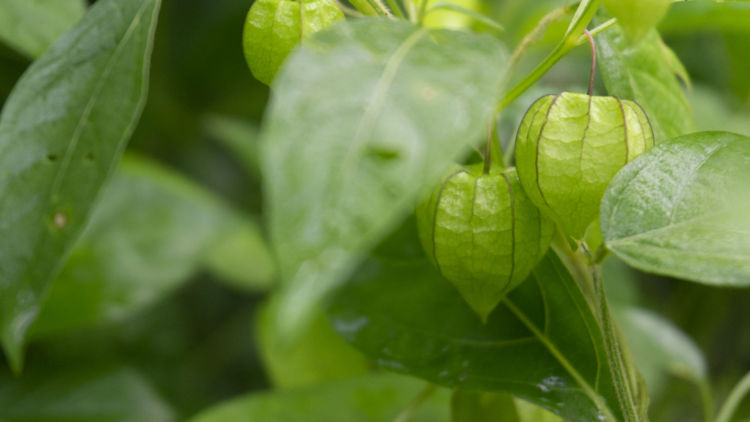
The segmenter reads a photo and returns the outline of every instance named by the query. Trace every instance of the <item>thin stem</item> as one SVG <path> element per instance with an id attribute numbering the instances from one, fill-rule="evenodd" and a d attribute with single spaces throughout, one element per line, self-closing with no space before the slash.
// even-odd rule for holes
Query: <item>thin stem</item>
<path id="1" fill-rule="evenodd" d="M 602 334 L 610 365 L 610 371 L 623 415 L 625 421 L 636 421 L 640 420 L 629 376 L 625 364 L 625 360 L 619 337 L 615 327 L 613 318 L 610 312 L 603 284 L 601 273 L 601 267 L 598 265 L 592 265 L 591 270 L 594 284 L 594 288 L 597 294 L 599 303 L 599 312 Z"/>
<path id="2" fill-rule="evenodd" d="M 371 3 L 367 0 L 350 0 L 350 3 L 360 12 L 364 15 L 369 16 L 377 16 L 378 12 L 374 8 Z"/>
<path id="3" fill-rule="evenodd" d="M 570 34 L 564 38 L 542 62 L 536 68 L 517 84 L 507 92 L 497 105 L 497 110 L 501 111 L 517 98 L 537 81 L 568 52 L 577 46 L 583 44 L 586 40 L 585 35 L 578 36 L 574 39 L 570 38 L 575 34 Z M 518 61 L 527 48 L 544 29 L 552 20 L 546 23 L 544 17 L 533 31 L 527 36 L 528 42 L 522 42 L 513 54 L 510 61 L 509 74 L 515 65 L 514 60 Z M 615 19 L 611 19 L 592 30 L 590 34 L 597 34 L 605 30 L 610 27 L 615 23 Z M 554 10 L 550 15 L 561 12 Z M 580 23 L 585 27 L 584 22 Z"/>
<path id="4" fill-rule="evenodd" d="M 407 422 L 417 408 L 436 391 L 437 387 L 433 384 L 428 384 L 422 392 L 410 403 L 408 407 L 401 412 L 392 422 Z"/>
<path id="5" fill-rule="evenodd" d="M 383 2 L 382 0 L 370 0 L 375 9 L 377 10 L 379 14 L 383 15 L 392 19 L 394 19 L 394 16 L 388 8 Z"/>
<path id="6" fill-rule="evenodd" d="M 588 39 L 590 46 L 592 59 L 591 64 L 590 75 L 587 94 L 590 96 L 593 94 L 593 91 L 595 79 L 596 61 L 597 57 L 596 46 L 593 38 L 588 30 L 584 29 L 584 34 Z"/>
<path id="7" fill-rule="evenodd" d="M 714 405 L 713 398 L 710 386 L 705 379 L 702 379 L 697 382 L 703 406 L 704 416 L 704 422 L 712 422 L 714 413 Z"/>
<path id="8" fill-rule="evenodd" d="M 345 5 L 339 0 L 336 0 L 336 3 L 340 9 L 345 15 L 355 17 L 361 17 L 365 15 L 363 14 L 356 9 Z"/>
<path id="9" fill-rule="evenodd" d="M 493 135 L 494 119 L 491 114 L 488 122 L 488 126 L 484 157 L 484 166 L 483 170 L 484 174 L 489 174 L 491 166 L 492 158 L 492 151 Z"/>
<path id="10" fill-rule="evenodd" d="M 575 9 L 577 5 L 568 5 L 559 7 L 542 17 L 535 27 L 528 33 L 514 50 L 509 61 L 509 75 L 513 71 L 530 46 L 539 40 L 546 31 L 547 27 L 552 23 L 557 21 L 572 13 Z"/>
<path id="11" fill-rule="evenodd" d="M 618 22 L 616 18 L 612 18 L 608 20 L 589 31 L 590 35 L 594 36 L 608 29 Z M 579 37 L 576 43 L 578 45 L 582 44 L 586 42 L 587 36 L 584 34 Z"/>
<path id="12" fill-rule="evenodd" d="M 716 422 L 730 422 L 733 415 L 742 400 L 750 391 L 750 373 L 748 373 L 737 383 L 722 406 L 716 419 Z"/>
<path id="13" fill-rule="evenodd" d="M 426 14 L 427 4 L 428 4 L 428 0 L 421 0 L 419 9 L 417 15 L 417 19 L 420 23 L 420 25 L 423 20 Z"/>
<path id="14" fill-rule="evenodd" d="M 387 2 L 390 8 L 395 15 L 400 18 L 405 18 L 405 15 L 403 10 L 396 0 L 387 0 Z"/>

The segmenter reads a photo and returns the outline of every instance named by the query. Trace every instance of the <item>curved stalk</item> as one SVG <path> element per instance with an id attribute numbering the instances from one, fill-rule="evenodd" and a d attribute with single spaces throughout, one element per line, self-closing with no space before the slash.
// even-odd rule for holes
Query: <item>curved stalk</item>
<path id="1" fill-rule="evenodd" d="M 733 389 L 723 405 L 722 406 L 716 419 L 716 422 L 730 422 L 733 415 L 742 400 L 750 391 L 750 372 L 741 379 Z"/>

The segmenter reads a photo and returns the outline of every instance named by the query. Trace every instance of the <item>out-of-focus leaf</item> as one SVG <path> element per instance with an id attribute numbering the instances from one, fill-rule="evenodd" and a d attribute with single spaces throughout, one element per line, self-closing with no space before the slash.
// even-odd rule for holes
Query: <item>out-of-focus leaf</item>
<path id="1" fill-rule="evenodd" d="M 504 393 L 482 392 L 467 392 L 458 390 L 453 393 L 451 401 L 451 422 L 475 422 L 479 421 L 488 422 L 519 422 L 520 420 L 513 397 Z"/>
<path id="2" fill-rule="evenodd" d="M 669 321 L 654 313 L 640 308 L 626 308 L 618 313 L 618 319 L 640 373 L 643 375 L 651 394 L 656 394 L 661 391 L 666 381 L 664 375 L 675 375 L 699 384 L 707 381 L 707 374 L 706 363 L 702 353 L 691 339 Z"/>
<path id="3" fill-rule="evenodd" d="M 659 31 L 665 34 L 685 32 L 691 33 L 701 29 L 722 29 L 737 32 L 750 32 L 750 3 L 734 2 L 694 1 L 686 1 L 684 2 L 673 2 L 664 18 L 659 25 Z"/>
<path id="4" fill-rule="evenodd" d="M 276 279 L 276 272 L 275 263 L 268 246 L 257 223 L 249 219 L 224 212 L 226 220 L 221 232 L 221 236 L 212 243 L 203 260 L 205 267 L 219 278 L 219 280 L 233 287 L 247 291 L 264 291 L 270 289 Z"/>
<path id="5" fill-rule="evenodd" d="M 36 317 L 50 281 L 59 270 L 71 247 L 85 226 L 95 198 L 117 162 L 128 139 L 139 118 L 146 96 L 151 49 L 160 0 L 103 0 L 97 2 L 80 22 L 62 37 L 31 65 L 13 90 L 0 116 L 0 237 L 0 325 L 2 345 L 13 368 L 18 372 L 22 366 L 22 352 L 27 330 Z"/>
<path id="6" fill-rule="evenodd" d="M 618 419 L 621 413 L 597 320 L 579 287 L 552 251 L 543 259 L 526 282 L 510 293 L 483 324 L 448 281 L 427 261 L 418 244 L 413 221 L 391 239 L 402 251 L 386 246 L 363 264 L 353 279 L 335 295 L 328 311 L 335 329 L 377 363 L 392 370 L 421 377 L 440 385 L 472 391 L 504 391 L 549 409 L 570 420 Z"/>
<path id="7" fill-rule="evenodd" d="M 7 375 L 0 378 L 0 419 L 4 422 L 131 422 L 139 421 L 158 422 L 169 422 L 174 420 L 173 412 L 144 379 L 141 375 L 127 368 L 113 369 L 103 371 L 80 367 L 63 372 L 38 371 L 17 379 Z"/>
<path id="8" fill-rule="evenodd" d="M 86 0 L 2 0 L 0 4 L 0 40 L 32 59 L 40 56 L 65 31 L 74 25 L 84 14 L 86 10 Z"/>
<path id="9" fill-rule="evenodd" d="M 315 314 L 311 323 L 307 325 L 303 331 L 291 341 L 281 341 L 277 331 L 278 324 L 273 321 L 277 314 L 273 308 L 278 303 L 273 300 L 260 309 L 257 318 L 256 332 L 259 351 L 269 376 L 275 386 L 283 388 L 298 387 L 363 375 L 369 371 L 370 366 L 362 354 L 351 346 L 334 331 L 324 313 L 320 312 Z"/>
<path id="10" fill-rule="evenodd" d="M 622 169 L 609 186 L 602 201 L 601 225 L 604 240 L 608 248 L 629 264 L 641 270 L 714 285 L 737 286 L 750 286 L 750 184 L 750 138 L 726 132 L 702 132 L 675 138 L 648 151 Z"/>
<path id="11" fill-rule="evenodd" d="M 259 238 L 257 227 L 244 221 L 217 198 L 182 177 L 155 164 L 130 157 L 124 161 L 110 184 L 105 188 L 84 234 L 75 247 L 59 276 L 52 282 L 48 299 L 31 331 L 37 336 L 118 320 L 164 296 L 182 283 L 209 257 L 214 260 L 229 260 L 214 262 L 214 267 L 225 268 L 221 273 L 234 271 L 238 268 L 248 268 L 248 274 L 237 274 L 262 286 L 269 282 L 270 254 Z M 247 254 L 239 267 L 232 266 L 232 260 L 239 257 L 211 257 L 234 247 L 230 254 Z M 259 266 L 260 272 L 253 268 L 253 264 Z"/>
<path id="12" fill-rule="evenodd" d="M 485 123 L 499 95 L 507 56 L 504 48 L 490 36 L 471 33 L 418 28 L 407 23 L 380 19 L 361 19 L 350 24 L 341 23 L 311 39 L 291 55 L 274 83 L 273 98 L 266 117 L 262 143 L 263 169 L 271 231 L 286 289 L 279 311 L 283 316 L 279 321 L 289 335 L 299 327 L 320 300 L 346 278 L 366 251 L 413 210 L 420 196 L 437 181 L 450 164 L 487 130 Z"/>
<path id="13" fill-rule="evenodd" d="M 697 129 L 701 131 L 716 131 L 721 130 L 741 134 L 746 136 L 750 136 L 750 110 L 734 109 L 727 103 L 726 99 L 714 90 L 709 87 L 702 85 L 696 85 L 688 94 L 691 105 L 697 117 L 696 122 Z"/>
<path id="14" fill-rule="evenodd" d="M 224 145 L 240 162 L 247 170 L 253 174 L 260 174 L 259 151 L 258 126 L 242 119 L 216 115 L 210 115 L 204 119 L 204 127 L 207 134 L 217 141 Z"/>
<path id="15" fill-rule="evenodd" d="M 314 421 L 337 422 L 392 422 L 425 388 L 425 383 L 415 379 L 386 373 L 372 375 L 297 389 L 268 393 L 252 394 L 234 399 L 210 409 L 190 420 L 192 422 L 307 422 Z M 417 407 L 407 420 L 411 422 L 449 422 L 449 407 L 450 394 L 446 390 L 438 389 Z"/>
<path id="16" fill-rule="evenodd" d="M 630 44 L 619 27 L 615 26 L 596 36 L 598 51 L 599 67 L 609 94 L 638 102 L 644 109 L 651 122 L 657 143 L 673 137 L 694 131 L 693 115 L 683 90 L 674 73 L 675 64 L 669 62 L 663 51 L 660 37 L 654 29 L 635 47 Z"/>

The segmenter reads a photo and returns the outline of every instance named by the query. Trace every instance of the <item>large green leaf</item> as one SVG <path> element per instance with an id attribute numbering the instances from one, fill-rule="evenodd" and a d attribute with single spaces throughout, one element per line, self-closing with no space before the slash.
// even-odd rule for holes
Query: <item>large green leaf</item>
<path id="1" fill-rule="evenodd" d="M 417 28 L 407 23 L 387 20 L 362 19 L 351 23 L 339 24 L 312 39 L 290 56 L 274 83 L 274 92 L 265 123 L 262 144 L 264 177 L 271 230 L 288 293 L 280 308 L 282 324 L 294 329 L 314 307 L 316 302 L 345 278 L 366 251 L 413 209 L 419 196 L 441 176 L 451 161 L 486 132 L 486 121 L 499 94 L 507 57 L 503 47 L 488 35 Z"/>
<path id="2" fill-rule="evenodd" d="M 505 391 L 550 409 L 572 420 L 619 420 L 622 416 L 615 391 L 598 322 L 579 287 L 553 252 L 547 255 L 526 282 L 512 292 L 490 316 L 486 325 L 474 314 L 455 289 L 424 257 L 420 247 L 413 239 L 411 224 L 406 226 L 405 233 L 391 237 L 378 254 L 364 263 L 351 282 L 345 285 L 333 299 L 329 311 L 335 329 L 371 358 L 384 367 L 424 378 L 440 385 L 476 391 Z"/>
<path id="3" fill-rule="evenodd" d="M 2 0 L 0 4 L 0 40 L 33 59 L 40 56 L 63 32 L 71 27 L 84 15 L 86 8 L 86 0 Z"/>
<path id="4" fill-rule="evenodd" d="M 418 380 L 393 374 L 375 374 L 362 377 L 297 389 L 270 393 L 252 394 L 234 399 L 210 409 L 190 420 L 193 422 L 307 422 L 314 421 L 337 422 L 393 422 L 425 388 L 425 383 Z M 450 395 L 448 391 L 440 389 L 431 394 L 408 418 L 408 422 L 448 422 L 450 413 L 449 408 Z"/>
<path id="5" fill-rule="evenodd" d="M 359 351 L 355 349 L 333 330 L 325 314 L 321 311 L 316 312 L 312 320 L 299 335 L 290 341 L 283 341 L 278 334 L 278 326 L 273 319 L 279 314 L 274 309 L 278 304 L 274 295 L 271 300 L 259 309 L 255 326 L 256 344 L 268 376 L 276 388 L 297 387 L 363 375 L 371 369 L 371 364 Z"/>
<path id="6" fill-rule="evenodd" d="M 95 197 L 117 161 L 140 115 L 146 96 L 151 47 L 160 0 L 103 0 L 96 3 L 85 17 L 30 66 L 10 95 L 0 117 L 0 265 L 0 329 L 2 344 L 13 367 L 19 371 L 22 365 L 22 349 L 27 329 L 36 317 L 50 280 L 55 275 L 73 243 L 85 225 Z"/>
<path id="7" fill-rule="evenodd" d="M 143 421 L 154 422 L 167 422 L 175 420 L 172 411 L 140 374 L 126 368 L 99 370 L 80 367 L 70 368 L 66 371 L 38 371 L 18 379 L 6 374 L 0 378 L 0 419 L 4 422 L 137 422 Z"/>
<path id="8" fill-rule="evenodd" d="M 615 178 L 605 194 L 602 202 L 601 225 L 604 240 L 608 248 L 629 264 L 642 270 L 717 285 L 750 286 L 750 207 L 750 138 L 726 132 L 702 132 L 676 138 L 652 149 L 622 169 Z"/>
<path id="9" fill-rule="evenodd" d="M 263 246 L 258 228 L 250 226 L 216 197 L 179 175 L 147 161 L 128 157 L 119 168 L 110 184 L 105 188 L 82 238 L 78 241 L 60 274 L 51 284 L 49 295 L 32 330 L 38 336 L 118 320 L 164 296 L 185 281 L 214 250 L 236 249 L 236 253 L 244 254 L 244 261 L 253 263 L 259 271 L 250 270 L 246 277 L 255 275 L 258 286 L 271 280 L 265 269 L 270 268 L 270 253 Z M 258 249 L 243 247 L 247 242 L 260 245 Z"/>
<path id="10" fill-rule="evenodd" d="M 693 131 L 694 127 L 692 112 L 684 93 L 673 71 L 675 58 L 666 54 L 659 36 L 655 30 L 650 31 L 641 42 L 634 46 L 630 44 L 619 27 L 615 26 L 597 35 L 599 67 L 609 94 L 615 96 L 636 101 L 643 107 L 651 122 L 657 143 Z"/>

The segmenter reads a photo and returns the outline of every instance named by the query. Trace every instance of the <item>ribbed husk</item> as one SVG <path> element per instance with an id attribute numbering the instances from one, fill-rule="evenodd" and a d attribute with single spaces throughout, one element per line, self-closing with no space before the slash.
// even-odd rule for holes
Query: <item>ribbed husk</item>
<path id="1" fill-rule="evenodd" d="M 590 225 L 598 219 L 600 202 L 606 188 L 614 176 L 623 166 L 654 145 L 653 131 L 646 115 L 642 108 L 635 102 L 614 97 L 590 96 L 583 94 L 565 92 L 560 94 L 545 96 L 536 101 L 529 109 L 521 122 L 516 139 L 516 163 L 523 188 L 533 203 L 548 217 L 560 225 L 564 232 L 577 239 L 582 239 Z"/>
<path id="2" fill-rule="evenodd" d="M 492 168 L 489 174 L 483 174 L 481 165 L 454 170 L 442 184 L 417 210 L 419 235 L 426 252 L 443 276 L 454 284 L 464 298 L 484 321 L 505 295 L 525 280 L 535 265 L 547 251 L 553 231 L 553 224 L 543 216 L 523 192 L 515 169 L 504 170 Z"/>

